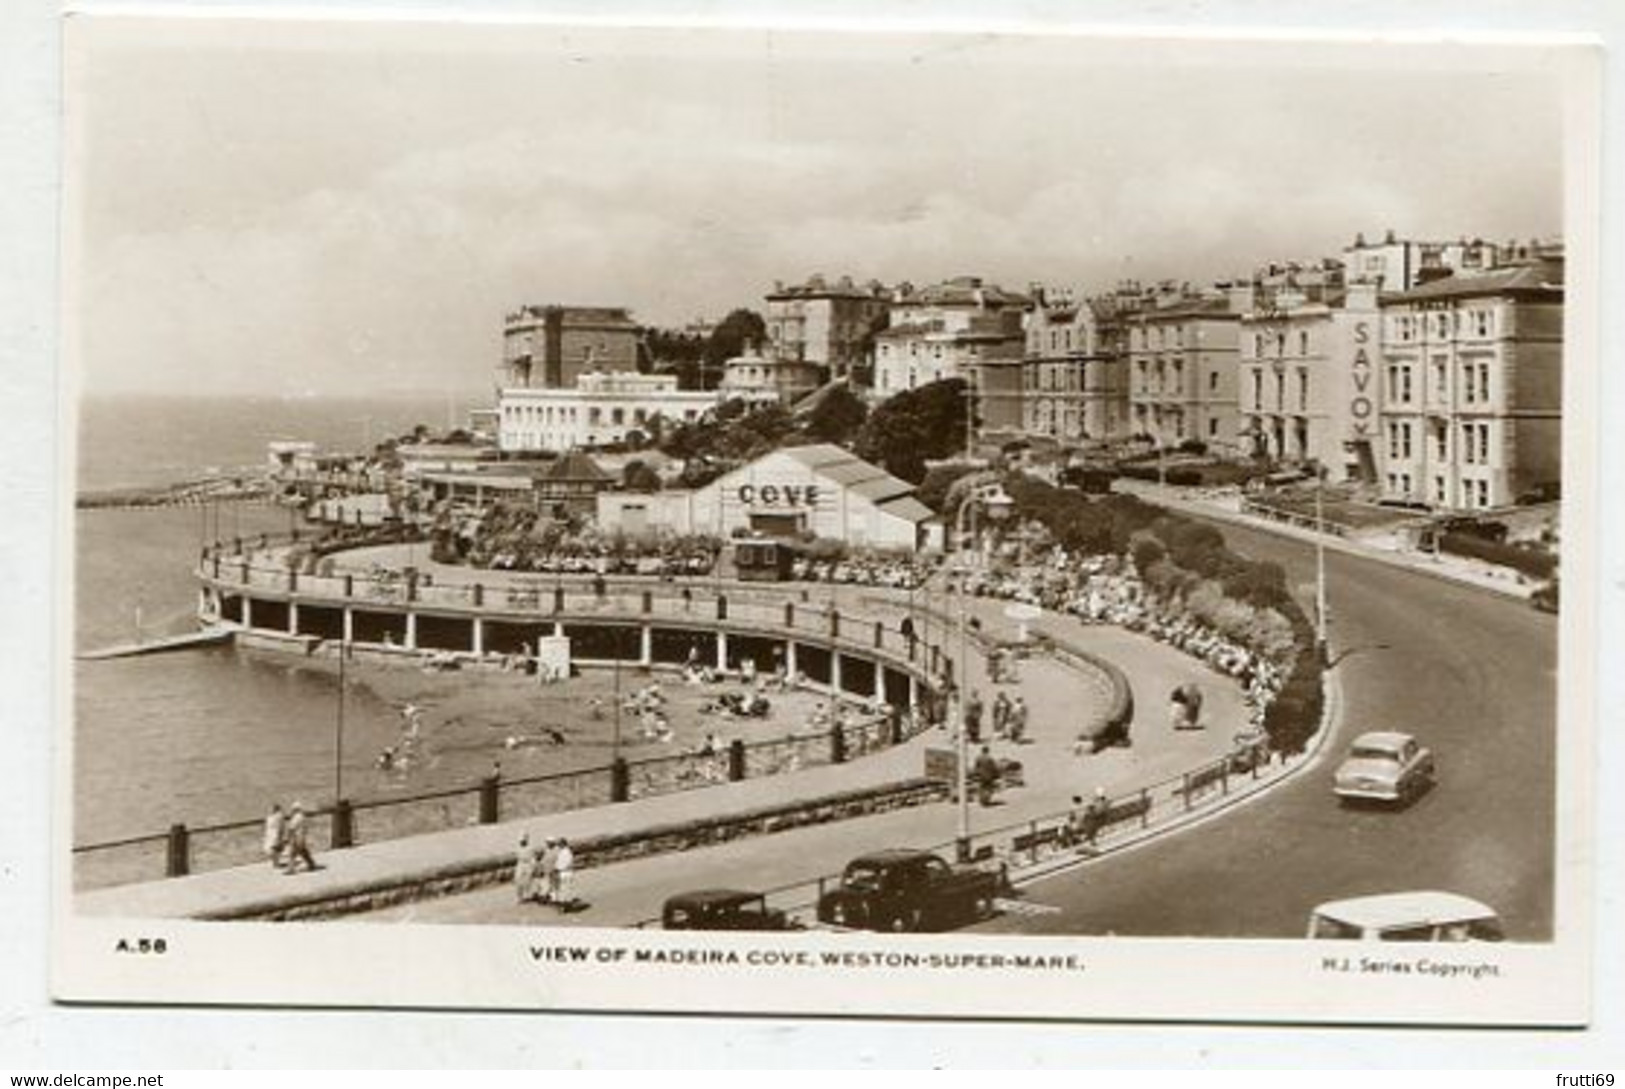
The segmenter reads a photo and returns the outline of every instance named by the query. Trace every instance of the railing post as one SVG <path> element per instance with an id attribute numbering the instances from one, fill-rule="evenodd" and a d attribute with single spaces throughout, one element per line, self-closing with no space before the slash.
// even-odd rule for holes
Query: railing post
<path id="1" fill-rule="evenodd" d="M 884 632 L 884 624 L 877 620 L 874 624 L 874 648 L 879 649 L 883 648 Z"/>
<path id="2" fill-rule="evenodd" d="M 1182 777 L 1182 785 L 1181 790 L 1184 808 L 1188 811 L 1191 807 L 1191 785 L 1190 787 L 1191 776 L 1189 772 L 1185 772 Z"/>
<path id="3" fill-rule="evenodd" d="M 616 756 L 611 765 L 611 802 L 620 803 L 628 801 L 630 780 L 628 761 L 622 756 Z"/>
<path id="4" fill-rule="evenodd" d="M 844 732 L 841 725 L 837 722 L 831 729 L 830 740 L 830 760 L 832 764 L 840 764 L 845 762 L 846 756 L 846 746 Z"/>
<path id="5" fill-rule="evenodd" d="M 724 595 L 719 595 L 716 604 L 716 616 L 718 620 L 726 620 L 728 617 L 728 598 Z"/>
<path id="6" fill-rule="evenodd" d="M 293 568 L 289 568 L 288 573 L 287 588 L 290 593 L 297 592 L 298 588 L 298 571 Z"/>
<path id="7" fill-rule="evenodd" d="M 1038 844 L 1038 828 L 1036 819 L 1029 822 L 1029 857 L 1030 863 L 1035 864 L 1038 860 L 1039 845 Z"/>
<path id="8" fill-rule="evenodd" d="M 344 597 L 348 598 L 353 596 L 354 588 L 354 578 L 353 574 L 347 573 L 343 576 L 343 593 Z"/>
<path id="9" fill-rule="evenodd" d="M 562 585 L 556 585 L 554 592 L 554 605 L 553 610 L 556 614 L 564 612 L 564 607 L 565 593 Z"/>
<path id="10" fill-rule="evenodd" d="M 166 865 L 166 876 L 171 878 L 185 876 L 189 873 L 189 832 L 184 824 L 176 823 L 170 826 L 167 838 Z"/>
<path id="11" fill-rule="evenodd" d="M 829 621 L 830 625 L 829 632 L 831 639 L 838 639 L 840 631 L 840 612 L 832 607 L 829 614 Z"/>
<path id="12" fill-rule="evenodd" d="M 736 738 L 730 742 L 728 752 L 728 780 L 735 782 L 744 780 L 746 773 L 746 752 L 744 743 L 742 739 Z"/>
<path id="13" fill-rule="evenodd" d="M 653 594 L 651 590 L 646 589 L 642 591 L 642 612 L 649 615 L 653 610 Z"/>
<path id="14" fill-rule="evenodd" d="M 1144 788 L 1140 792 L 1141 803 L 1140 807 L 1141 811 L 1142 830 L 1150 827 L 1150 819 L 1151 803 L 1148 788 Z"/>
<path id="15" fill-rule="evenodd" d="M 330 832 L 330 847 L 335 850 L 349 848 L 354 845 L 354 828 L 352 803 L 347 799 L 340 799 L 335 802 Z"/>
<path id="16" fill-rule="evenodd" d="M 473 605 L 477 608 L 483 607 L 484 603 L 484 589 L 483 584 L 476 582 L 472 588 L 472 599 Z"/>
<path id="17" fill-rule="evenodd" d="M 1229 792 L 1229 779 L 1231 770 L 1228 758 L 1220 764 L 1221 778 L 1221 794 L 1227 796 Z"/>
<path id="18" fill-rule="evenodd" d="M 482 779 L 479 789 L 479 824 L 496 824 L 499 819 L 499 794 L 500 776 L 494 773 Z"/>
<path id="19" fill-rule="evenodd" d="M 794 604 L 790 602 L 786 602 L 784 606 L 784 624 L 787 629 L 793 629 L 795 612 Z"/>

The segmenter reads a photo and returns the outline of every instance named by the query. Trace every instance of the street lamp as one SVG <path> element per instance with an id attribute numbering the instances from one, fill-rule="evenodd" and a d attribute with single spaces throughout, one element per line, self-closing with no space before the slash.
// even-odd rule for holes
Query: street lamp
<path id="1" fill-rule="evenodd" d="M 966 599 L 969 569 L 965 559 L 974 544 L 970 515 L 977 507 L 985 507 L 990 518 L 1000 520 L 1014 507 L 1014 500 L 996 483 L 972 490 L 961 503 L 956 518 L 956 541 L 959 545 L 959 566 L 957 619 L 960 654 L 958 673 L 957 748 L 956 768 L 958 815 L 955 857 L 961 862 L 969 862 L 971 854 L 970 833 L 970 813 L 968 801 L 968 727 L 967 706 L 970 689 L 968 673 L 968 641 Z"/>
<path id="2" fill-rule="evenodd" d="M 1327 649 L 1325 542 L 1324 497 L 1325 468 L 1317 464 L 1315 468 L 1316 484 L 1315 494 L 1316 548 L 1316 649 L 1319 660 L 1323 665 L 1326 661 Z"/>

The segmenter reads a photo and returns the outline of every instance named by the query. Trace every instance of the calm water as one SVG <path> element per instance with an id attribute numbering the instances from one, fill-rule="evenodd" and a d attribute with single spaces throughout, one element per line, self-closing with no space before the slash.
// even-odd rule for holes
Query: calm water
<path id="1" fill-rule="evenodd" d="M 324 799 L 331 794 L 336 685 L 332 676 L 293 663 L 221 650 L 199 650 L 143 658 L 75 663 L 75 842 L 84 843 L 161 830 L 177 819 L 193 824 L 255 817 L 268 796 Z M 365 415 L 370 415 L 373 440 L 408 431 L 418 421 L 444 427 L 445 402 L 332 402 L 122 399 L 87 402 L 81 415 L 79 480 L 87 488 L 178 480 L 210 468 L 259 464 L 271 438 L 307 438 L 332 446 L 361 447 Z M 191 629 L 196 598 L 190 570 L 202 542 L 217 529 L 227 536 L 288 528 L 286 510 L 222 505 L 212 511 L 202 508 L 78 511 L 75 525 L 74 644 L 82 649 Z M 355 740 L 345 775 L 364 775 L 379 748 L 399 734 L 397 710 L 364 690 L 353 689 L 346 703 L 346 736 Z"/>

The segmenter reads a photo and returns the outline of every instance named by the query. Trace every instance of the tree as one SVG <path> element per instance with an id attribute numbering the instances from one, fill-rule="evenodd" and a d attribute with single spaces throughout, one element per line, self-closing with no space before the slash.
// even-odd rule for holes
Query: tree
<path id="1" fill-rule="evenodd" d="M 859 457 L 882 466 L 895 475 L 916 484 L 925 477 L 927 460 L 946 458 L 962 449 L 966 424 L 965 381 L 954 377 L 898 394 L 883 403 L 870 414 L 857 437 L 855 451 Z"/>
<path id="2" fill-rule="evenodd" d="M 622 483 L 626 490 L 641 493 L 652 493 L 660 490 L 662 486 L 661 479 L 656 471 L 641 459 L 633 459 L 624 466 Z"/>
<path id="3" fill-rule="evenodd" d="M 742 354 L 747 342 L 759 344 L 766 339 L 766 322 L 760 314 L 750 309 L 740 308 L 732 311 L 716 326 L 706 341 L 702 356 L 704 367 L 702 378 L 705 388 L 713 388 L 721 374 L 723 366 L 728 360 Z"/>
<path id="4" fill-rule="evenodd" d="M 869 407 L 847 384 L 837 384 L 813 396 L 818 399 L 801 419 L 801 430 L 808 440 L 816 442 L 846 443 L 853 440 L 867 419 Z"/>

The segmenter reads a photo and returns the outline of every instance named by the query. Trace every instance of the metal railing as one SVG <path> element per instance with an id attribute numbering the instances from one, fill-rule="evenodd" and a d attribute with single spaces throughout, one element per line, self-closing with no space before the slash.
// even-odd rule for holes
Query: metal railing
<path id="1" fill-rule="evenodd" d="M 513 779 L 493 775 L 473 784 L 399 797 L 343 801 L 308 813 L 310 840 L 333 849 L 502 821 L 565 812 L 791 772 L 806 767 L 846 761 L 910 740 L 928 725 L 919 717 L 878 715 L 831 726 L 830 730 L 747 744 L 741 740 L 711 753 L 694 752 L 636 760 L 617 759 L 609 764 L 559 773 Z M 263 817 L 192 826 L 176 823 L 167 831 L 73 847 L 77 888 L 105 887 L 249 864 L 263 860 Z"/>
<path id="2" fill-rule="evenodd" d="M 1160 827 L 1167 828 L 1217 807 L 1232 797 L 1241 797 L 1283 774 L 1291 764 L 1306 757 L 1284 758 L 1274 764 L 1266 739 L 1238 744 L 1231 753 L 1150 785 L 1109 798 L 1105 809 L 1091 818 L 1085 810 L 1066 810 L 983 830 L 971 835 L 971 857 L 974 862 L 994 865 L 1014 875 L 1063 856 L 1081 860 L 1111 852 Z M 760 890 L 769 907 L 779 909 L 804 926 L 814 923 L 817 905 L 827 891 L 840 886 L 842 874 L 837 871 Z M 957 844 L 952 839 L 922 848 L 951 859 Z M 660 926 L 660 916 L 649 916 L 631 925 L 640 928 Z"/>

